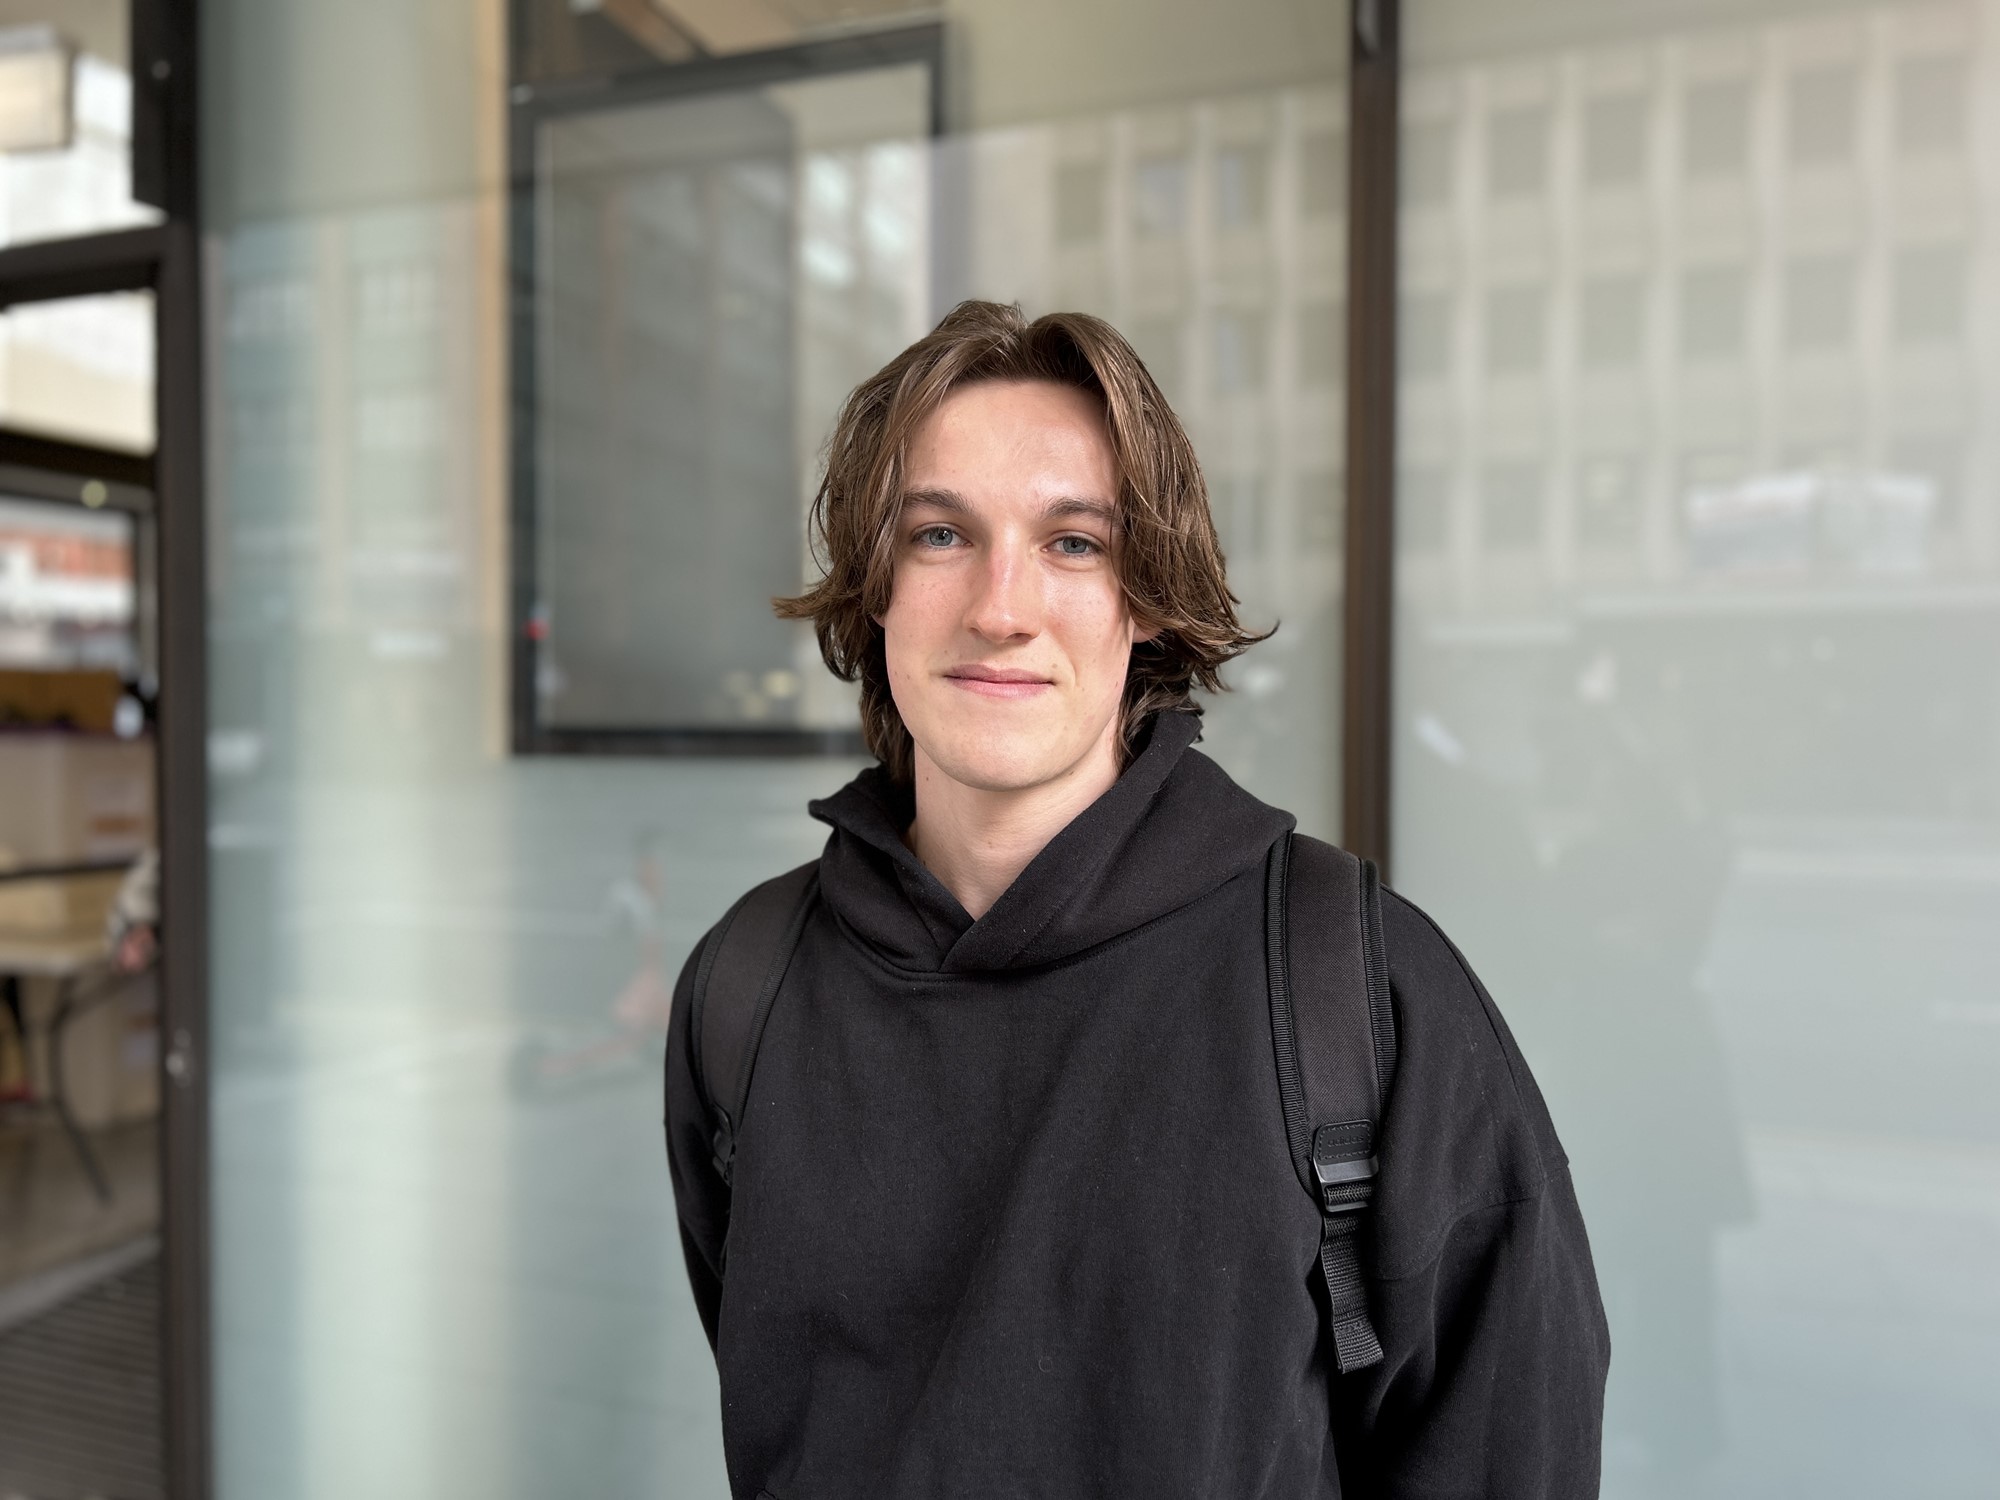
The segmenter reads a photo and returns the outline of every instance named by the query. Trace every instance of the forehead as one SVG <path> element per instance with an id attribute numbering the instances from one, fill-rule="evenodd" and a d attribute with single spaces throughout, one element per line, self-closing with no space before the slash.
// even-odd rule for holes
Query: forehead
<path id="1" fill-rule="evenodd" d="M 911 436 L 904 479 L 908 488 L 944 487 L 959 491 L 1059 491 L 1066 494 L 1089 493 L 1108 500 L 1116 494 L 1117 465 L 1101 403 L 1093 393 L 1072 386 L 1043 381 L 983 381 L 954 390 Z"/>

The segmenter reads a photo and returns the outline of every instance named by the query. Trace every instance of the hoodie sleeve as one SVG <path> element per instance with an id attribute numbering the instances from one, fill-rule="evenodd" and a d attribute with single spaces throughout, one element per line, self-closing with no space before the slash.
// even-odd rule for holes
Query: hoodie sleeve
<path id="1" fill-rule="evenodd" d="M 1382 1364 L 1341 1381 L 1334 1398 L 1344 1488 L 1349 1494 L 1399 1500 L 1567 1500 L 1599 1493 L 1601 1422 L 1610 1343 L 1587 1238 L 1562 1149 L 1534 1080 L 1492 1001 L 1456 949 L 1420 910 L 1392 894 L 1385 899 L 1384 923 L 1398 1023 L 1399 1065 L 1383 1128 L 1382 1173 L 1371 1231 L 1371 1309 L 1386 1353 Z"/>
<path id="2" fill-rule="evenodd" d="M 665 1066 L 665 1129 L 668 1160 L 683 1251 L 694 1300 L 713 1352 L 715 1347 L 722 1282 L 722 1252 L 728 1224 L 729 1190 L 712 1164 L 714 1121 L 694 1077 L 691 1003 L 694 973 L 712 932 L 695 947 L 683 967 L 674 991 Z"/>

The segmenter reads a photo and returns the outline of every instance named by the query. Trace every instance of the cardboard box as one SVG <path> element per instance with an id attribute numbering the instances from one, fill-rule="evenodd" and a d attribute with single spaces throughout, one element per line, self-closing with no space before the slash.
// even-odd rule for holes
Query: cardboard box
<path id="1" fill-rule="evenodd" d="M 105 931 L 106 918 L 124 876 L 116 871 L 98 874 L 29 880 L 0 881 L 0 937 Z M 9 863 L 4 851 L 0 851 L 0 870 Z"/>
<path id="2" fill-rule="evenodd" d="M 113 730 L 117 705 L 125 690 L 117 672 L 101 670 L 0 669 L 0 725 L 70 729 L 109 736 Z"/>

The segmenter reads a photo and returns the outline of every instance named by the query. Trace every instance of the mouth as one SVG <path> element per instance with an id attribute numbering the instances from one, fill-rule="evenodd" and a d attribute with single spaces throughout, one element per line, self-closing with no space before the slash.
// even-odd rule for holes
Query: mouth
<path id="1" fill-rule="evenodd" d="M 1039 674 L 1025 670 L 993 668 L 977 665 L 968 665 L 950 669 L 944 675 L 947 681 L 962 689 L 988 697 L 1014 699 L 1031 697 L 1054 686 L 1051 680 Z"/>

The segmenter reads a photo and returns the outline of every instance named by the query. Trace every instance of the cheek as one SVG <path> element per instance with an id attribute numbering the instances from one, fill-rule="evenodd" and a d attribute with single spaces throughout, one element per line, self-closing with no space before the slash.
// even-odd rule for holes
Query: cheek
<path id="1" fill-rule="evenodd" d="M 1107 694 L 1115 694 L 1122 686 L 1130 658 L 1130 623 L 1122 592 L 1113 585 L 1108 591 L 1097 587 L 1065 601 L 1061 614 L 1070 654 L 1081 679 Z"/>
<path id="2" fill-rule="evenodd" d="M 937 633 L 937 623 L 942 613 L 942 601 L 935 580 L 922 576 L 899 575 L 894 582 L 889 606 L 879 620 L 884 632 L 884 648 L 892 679 L 902 675 L 899 665 L 921 656 L 928 651 Z"/>

